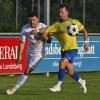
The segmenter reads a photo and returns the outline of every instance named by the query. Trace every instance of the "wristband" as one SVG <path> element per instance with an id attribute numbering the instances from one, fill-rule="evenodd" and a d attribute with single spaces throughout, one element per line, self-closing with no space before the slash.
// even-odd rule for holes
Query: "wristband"
<path id="1" fill-rule="evenodd" d="M 88 43 L 90 41 L 85 40 L 84 43 Z"/>

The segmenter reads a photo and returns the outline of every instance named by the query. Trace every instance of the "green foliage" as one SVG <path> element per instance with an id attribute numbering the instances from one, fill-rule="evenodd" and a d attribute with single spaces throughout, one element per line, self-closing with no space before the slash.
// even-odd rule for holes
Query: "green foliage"
<path id="1" fill-rule="evenodd" d="M 13 11 L 14 6 L 12 1 L 10 0 L 2 0 L 0 4 L 0 16 L 1 14 L 0 19 L 0 32 L 12 32 L 16 30 L 15 25 L 15 19 Z"/>
<path id="2" fill-rule="evenodd" d="M 16 25 L 16 0 L 0 0 L 0 32 L 20 32 L 22 25 L 25 25 L 23 24 L 27 23 L 27 17 L 26 17 L 28 12 L 31 10 L 32 10 L 32 0 L 18 0 L 19 4 L 18 2 L 18 17 L 17 28 Z M 85 22 L 86 30 L 87 28 L 88 32 L 92 32 L 93 33 L 98 32 L 99 34 L 100 30 L 100 19 L 99 21 L 100 15 L 100 0 L 85 0 Z M 69 5 L 71 13 L 71 17 L 74 18 L 79 19 L 81 23 L 82 21 L 83 23 L 83 0 L 62 0 L 63 2 L 64 3 Z M 57 20 L 59 20 L 59 6 L 61 2 L 61 0 L 50 0 L 50 23 L 52 23 Z M 40 3 L 41 5 L 40 12 L 40 16 L 42 20 L 43 22 L 44 20 L 44 7 L 45 5 L 43 4 L 44 0 Z M 34 5 L 35 9 L 34 10 L 38 11 L 38 2 L 35 0 L 34 3 L 35 3 Z"/>

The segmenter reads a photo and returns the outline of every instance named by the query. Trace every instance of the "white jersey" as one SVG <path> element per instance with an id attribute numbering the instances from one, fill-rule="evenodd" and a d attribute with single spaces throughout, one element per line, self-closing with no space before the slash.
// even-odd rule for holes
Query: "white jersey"
<path id="1" fill-rule="evenodd" d="M 20 41 L 25 42 L 26 36 L 28 38 L 28 42 L 27 57 L 27 63 L 28 67 L 30 67 L 34 69 L 44 56 L 45 52 L 45 42 L 44 38 L 43 38 L 41 33 L 37 32 L 35 35 L 31 35 L 30 32 L 32 31 L 32 27 L 31 29 L 30 24 L 27 24 L 23 26 L 20 37 Z M 47 26 L 45 24 L 41 23 L 40 22 L 37 28 L 38 29 L 44 28 Z M 39 44 L 37 45 L 34 43 L 32 42 L 35 40 L 38 39 L 39 40 Z"/>
<path id="2" fill-rule="evenodd" d="M 34 53 L 37 52 L 35 53 L 42 52 L 44 51 L 44 40 L 41 33 L 39 33 L 39 32 L 34 35 L 32 35 L 31 36 L 30 31 L 32 28 L 31 29 L 30 24 L 27 24 L 23 26 L 22 29 L 20 37 L 20 40 L 23 42 L 25 42 L 26 36 L 28 39 L 28 50 L 27 48 L 28 53 Z M 44 28 L 47 26 L 45 24 L 41 23 L 40 22 L 37 28 L 38 29 Z M 40 40 L 40 43 L 37 45 L 32 42 L 36 39 Z"/>

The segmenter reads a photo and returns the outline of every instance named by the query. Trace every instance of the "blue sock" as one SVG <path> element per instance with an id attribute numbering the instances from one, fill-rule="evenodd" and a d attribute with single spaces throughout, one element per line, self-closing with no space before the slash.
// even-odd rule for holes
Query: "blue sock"
<path id="1" fill-rule="evenodd" d="M 59 68 L 58 76 L 58 80 L 61 81 L 65 80 L 64 79 L 65 72 L 65 68 Z"/>
<path id="2" fill-rule="evenodd" d="M 74 70 L 73 76 L 72 74 L 71 76 L 74 80 L 78 81 L 80 77 L 79 76 Z"/>

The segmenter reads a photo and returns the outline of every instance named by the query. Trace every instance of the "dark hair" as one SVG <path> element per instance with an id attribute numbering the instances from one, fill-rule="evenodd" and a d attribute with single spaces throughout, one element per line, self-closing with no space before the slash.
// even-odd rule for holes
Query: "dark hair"
<path id="1" fill-rule="evenodd" d="M 60 10 L 61 8 L 65 8 L 68 12 L 68 13 L 70 17 L 70 11 L 69 6 L 65 4 L 61 4 L 60 6 Z"/>
<path id="2" fill-rule="evenodd" d="M 60 6 L 60 10 L 62 8 L 67 8 L 65 9 L 69 11 L 69 6 L 65 4 L 61 4 Z"/>
<path id="3" fill-rule="evenodd" d="M 34 16 L 38 17 L 38 14 L 35 12 L 29 12 L 27 16 L 28 17 L 34 17 Z"/>

